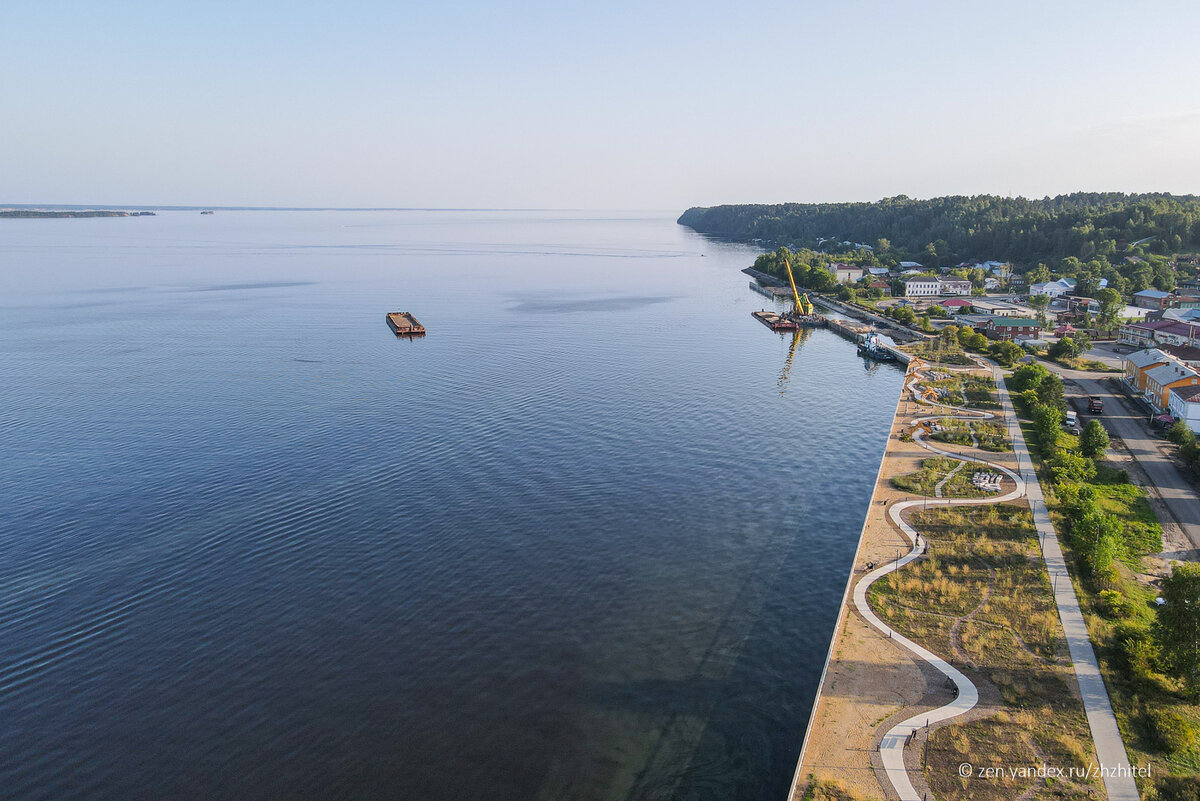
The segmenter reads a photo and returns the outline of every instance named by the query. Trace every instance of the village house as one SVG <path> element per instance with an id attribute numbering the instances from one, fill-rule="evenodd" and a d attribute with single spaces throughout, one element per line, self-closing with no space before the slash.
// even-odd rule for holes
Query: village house
<path id="1" fill-rule="evenodd" d="M 972 308 L 972 301 L 960 298 L 952 298 L 940 302 L 938 305 L 942 307 L 948 314 L 960 314 Z"/>
<path id="2" fill-rule="evenodd" d="M 1166 364 L 1171 360 L 1169 356 L 1161 350 L 1148 348 L 1144 350 L 1134 352 L 1123 357 L 1122 362 L 1124 373 L 1124 379 L 1128 385 L 1138 393 L 1144 393 L 1146 386 L 1146 371 L 1159 366 Z"/>
<path id="3" fill-rule="evenodd" d="M 1165 344 L 1181 346 L 1200 346 L 1200 322 L 1185 322 L 1167 319 L 1155 321 L 1128 323 L 1121 326 L 1118 333 L 1118 343 L 1142 348 Z"/>
<path id="4" fill-rule="evenodd" d="M 1054 281 L 1039 283 L 1031 285 L 1029 291 L 1030 297 L 1035 296 L 1044 295 L 1054 299 L 1071 291 L 1075 288 L 1076 282 L 1075 278 L 1063 278 Z"/>
<path id="5" fill-rule="evenodd" d="M 851 284 L 856 283 L 861 280 L 865 272 L 863 268 L 841 263 L 829 264 L 828 268 L 833 274 L 838 283 L 843 284 Z"/>
<path id="6" fill-rule="evenodd" d="M 1133 297 L 1134 305 L 1144 308 L 1161 311 L 1170 305 L 1171 293 L 1153 289 L 1148 289 L 1133 293 Z"/>
<path id="7" fill-rule="evenodd" d="M 1194 432 L 1200 432 L 1200 386 L 1185 386 L 1171 389 L 1168 394 L 1168 409 L 1171 416 L 1177 420 L 1181 420 Z"/>
<path id="8" fill-rule="evenodd" d="M 1169 405 L 1168 391 L 1172 389 L 1200 384 L 1200 373 L 1180 362 L 1170 360 L 1166 363 L 1146 370 L 1144 396 L 1158 412 L 1165 412 Z"/>
<path id="9" fill-rule="evenodd" d="M 1040 330 L 1036 319 L 1028 318 L 1003 318 L 995 317 L 988 321 L 984 328 L 984 332 L 990 339 L 1001 340 L 1036 339 Z"/>

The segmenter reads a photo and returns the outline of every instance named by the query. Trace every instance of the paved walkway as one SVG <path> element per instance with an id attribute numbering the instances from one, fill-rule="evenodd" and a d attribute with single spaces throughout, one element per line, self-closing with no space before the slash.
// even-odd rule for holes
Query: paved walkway
<path id="1" fill-rule="evenodd" d="M 911 736 L 920 729 L 967 713 L 978 703 L 978 690 L 972 682 L 953 665 L 893 630 L 872 612 L 866 597 L 872 583 L 922 556 L 927 546 L 918 532 L 902 519 L 903 512 L 914 507 L 992 504 L 1027 496 L 1034 519 L 1093 738 L 1105 788 L 1110 801 L 1139 801 L 1139 796 L 1101 674 L 1053 526 L 1027 448 L 999 368 L 991 368 L 1005 414 L 1019 473 L 981 459 L 972 460 L 1003 472 L 1016 484 L 1012 491 L 996 498 L 943 500 L 913 500 L 892 504 L 888 517 L 913 545 L 908 554 L 867 574 L 854 588 L 853 597 L 857 610 L 872 626 L 948 677 L 956 687 L 955 700 L 942 707 L 910 717 L 892 727 L 878 745 L 885 772 L 901 801 L 925 801 L 913 786 L 904 762 L 904 749 Z M 927 450 L 961 462 L 968 461 L 962 456 L 936 447 L 924 441 L 920 429 L 913 440 Z M 961 419 L 980 419 L 994 417 L 988 413 L 945 406 Z M 914 398 L 917 379 L 915 373 L 907 385 Z M 948 415 L 943 414 L 918 419 L 923 422 Z"/>
<path id="2" fill-rule="evenodd" d="M 924 441 L 922 431 L 918 430 L 913 439 L 920 446 L 936 454 L 959 461 L 957 470 L 970 461 L 988 466 L 1006 473 L 1015 483 L 1015 489 L 998 497 L 904 501 L 893 504 L 889 510 L 889 518 L 914 546 L 908 554 L 869 573 L 855 586 L 853 597 L 857 610 L 873 626 L 899 645 L 926 662 L 948 677 L 957 688 L 953 702 L 939 708 L 913 716 L 893 726 L 882 739 L 879 748 L 885 772 L 901 801 L 925 801 L 913 786 L 904 763 L 904 749 L 911 736 L 921 729 L 962 715 L 970 711 L 978 701 L 978 689 L 964 674 L 944 659 L 898 633 L 877 617 L 870 608 L 867 598 L 869 587 L 880 578 L 903 567 L 923 554 L 927 545 L 918 532 L 903 519 L 903 512 L 915 507 L 994 504 L 1020 498 L 1024 492 L 1023 482 L 1019 476 L 1003 466 L 981 460 L 967 459 L 958 454 L 943 450 Z M 984 419 L 994 417 L 990 413 L 955 409 L 966 414 L 955 419 Z M 949 415 L 944 414 L 920 418 L 918 422 L 937 420 Z M 910 390 L 915 387 L 915 376 L 909 383 Z"/>
<path id="3" fill-rule="evenodd" d="M 1052 583 L 1053 590 L 1095 745 L 1097 758 L 1104 773 L 1103 780 L 1109 801 L 1138 801 L 1139 797 L 1135 783 L 1129 771 L 1129 762 L 1089 636 L 1055 531 L 1051 522 L 1023 435 L 1015 414 L 999 368 L 993 367 L 993 373 L 1008 422 L 1008 431 L 1017 459 L 1018 469 L 1025 480 L 1028 500 L 1042 547 L 1043 554 Z"/>

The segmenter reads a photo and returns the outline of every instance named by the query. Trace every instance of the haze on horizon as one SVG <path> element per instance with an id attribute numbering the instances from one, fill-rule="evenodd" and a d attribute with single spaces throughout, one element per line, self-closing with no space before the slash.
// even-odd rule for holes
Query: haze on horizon
<path id="1" fill-rule="evenodd" d="M 0 203 L 667 209 L 735 202 L 872 200 L 891 195 L 1018 194 L 1034 197 L 1080 190 L 1200 192 L 1199 7 L 1187 2 L 961 3 L 608 3 L 577 7 L 559 3 L 214 2 L 192 4 L 51 2 L 8 6 L 1 30 Z"/>

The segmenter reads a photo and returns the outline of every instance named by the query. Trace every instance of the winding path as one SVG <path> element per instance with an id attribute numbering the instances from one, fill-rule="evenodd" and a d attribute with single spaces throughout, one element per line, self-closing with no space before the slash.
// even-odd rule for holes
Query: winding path
<path id="1" fill-rule="evenodd" d="M 926 450 L 963 463 L 974 462 L 999 470 L 1015 482 L 1015 489 L 997 497 L 956 499 L 928 499 L 904 501 L 893 504 L 888 513 L 891 520 L 913 546 L 908 554 L 868 573 L 854 588 L 853 597 L 857 611 L 876 629 L 947 676 L 956 686 L 956 696 L 952 702 L 936 709 L 913 716 L 895 725 L 885 735 L 879 746 L 880 753 L 886 774 L 902 801 L 923 801 L 912 784 L 904 763 L 904 748 L 910 736 L 920 729 L 965 714 L 978 703 L 978 689 L 964 674 L 944 659 L 898 633 L 876 616 L 869 606 L 867 597 L 870 586 L 879 579 L 901 568 L 923 555 L 928 546 L 918 532 L 903 519 L 902 514 L 913 507 L 977 505 L 1003 503 L 1025 495 L 1025 482 L 1019 475 L 1004 466 L 978 459 L 968 458 L 936 447 L 923 440 L 923 429 L 918 428 L 913 440 Z M 919 369 L 914 369 L 905 386 L 921 405 L 938 406 L 958 413 L 954 415 L 933 415 L 919 418 L 914 422 L 921 423 L 949 416 L 965 420 L 979 420 L 993 418 L 992 413 L 930 403 L 921 399 L 917 389 Z"/>
<path id="2" fill-rule="evenodd" d="M 910 736 L 919 729 L 966 714 L 978 703 L 978 689 L 962 672 L 946 661 L 890 628 L 872 612 L 866 598 L 872 583 L 924 555 L 927 545 L 913 527 L 903 520 L 902 514 L 912 507 L 980 505 L 1002 503 L 1028 495 L 1048 571 L 1053 580 L 1052 590 L 1063 626 L 1100 764 L 1108 772 L 1101 775 L 1110 801 L 1135 801 L 1139 798 L 1119 731 L 1061 552 L 1023 438 L 998 371 L 992 367 L 993 377 L 1007 419 L 1008 431 L 1021 475 L 1002 465 L 949 452 L 924 441 L 922 427 L 914 435 L 914 441 L 923 449 L 960 462 L 975 462 L 1000 471 L 1014 481 L 1014 490 L 997 497 L 970 499 L 924 499 L 894 503 L 889 510 L 890 519 L 913 546 L 907 555 L 872 571 L 856 584 L 853 594 L 855 607 L 869 624 L 947 676 L 956 686 L 956 696 L 950 704 L 913 716 L 891 727 L 878 746 L 885 771 L 901 801 L 925 801 L 913 786 L 904 763 L 904 747 Z M 921 368 L 912 369 L 905 386 L 919 404 L 944 408 L 957 414 L 920 417 L 917 424 L 948 416 L 968 420 L 993 419 L 991 413 L 932 403 L 921 399 L 917 387 Z"/>

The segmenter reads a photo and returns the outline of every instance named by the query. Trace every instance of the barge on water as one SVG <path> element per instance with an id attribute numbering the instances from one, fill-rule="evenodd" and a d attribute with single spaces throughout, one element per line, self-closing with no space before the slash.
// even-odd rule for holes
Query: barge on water
<path id="1" fill-rule="evenodd" d="M 794 330 L 804 327 L 822 327 L 826 325 L 825 318 L 817 314 L 807 314 L 787 313 L 781 314 L 771 311 L 762 310 L 751 313 L 753 317 L 774 331 L 787 330 Z"/>
<path id="2" fill-rule="evenodd" d="M 388 325 L 397 336 L 417 336 L 424 335 L 426 331 L 425 327 L 418 322 L 414 315 L 409 312 L 394 312 L 386 314 L 386 320 Z"/>

